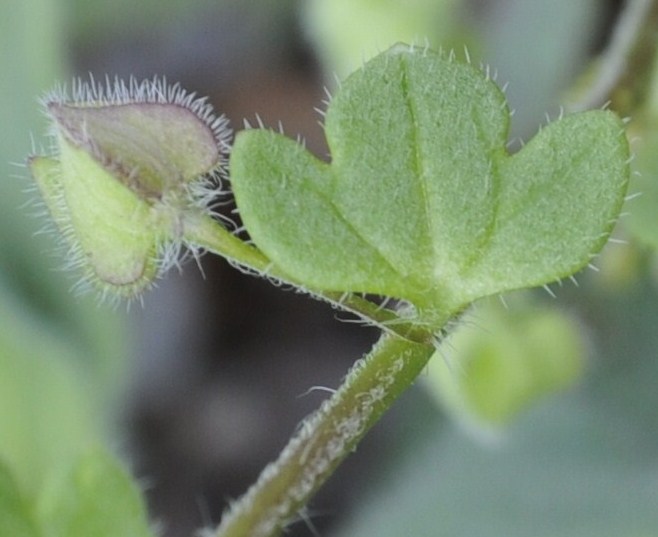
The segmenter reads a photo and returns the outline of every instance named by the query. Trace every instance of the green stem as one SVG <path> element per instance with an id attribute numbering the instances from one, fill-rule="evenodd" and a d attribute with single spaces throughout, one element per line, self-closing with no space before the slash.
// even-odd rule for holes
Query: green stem
<path id="1" fill-rule="evenodd" d="M 310 293 L 358 315 L 382 327 L 385 332 L 370 354 L 355 364 L 338 390 L 312 415 L 303 424 L 276 461 L 266 467 L 258 480 L 224 517 L 216 533 L 216 537 L 272 537 L 280 534 L 288 523 L 307 502 L 388 408 L 415 380 L 435 351 L 435 331 L 409 323 L 392 311 L 381 307 L 355 295 L 305 289 Z M 251 271 L 301 287 L 294 280 L 281 271 L 259 250 L 236 237 L 215 220 L 207 216 L 202 218 L 185 222 L 185 239 L 187 243 L 217 254 Z M 446 318 L 438 321 L 445 324 Z"/>
<path id="2" fill-rule="evenodd" d="M 434 337 L 434 331 L 407 321 L 392 310 L 384 308 L 359 296 L 349 293 L 322 291 L 305 288 L 278 268 L 258 249 L 246 243 L 231 233 L 218 222 L 209 216 L 205 216 L 197 220 L 190 220 L 185 223 L 185 240 L 189 243 L 221 256 L 247 270 L 290 284 L 316 297 L 327 301 L 337 307 L 355 314 L 387 331 L 409 340 L 421 343 L 431 343 Z"/>
<path id="3" fill-rule="evenodd" d="M 655 51 L 655 26 L 658 19 L 658 0 L 629 0 L 617 23 L 608 46 L 602 55 L 595 77 L 589 84 L 585 93 L 568 107 L 572 112 L 600 107 L 610 100 L 617 101 L 614 94 L 621 88 L 637 90 L 637 86 L 643 86 L 646 81 L 642 79 L 652 61 Z M 614 102 L 615 110 L 622 114 L 631 114 L 634 110 L 634 102 L 625 103 Z M 623 99 L 628 99 L 628 95 L 622 95 Z"/>
<path id="4" fill-rule="evenodd" d="M 281 534 L 286 525 L 330 476 L 345 457 L 354 450 L 359 441 L 393 403 L 414 381 L 426 365 L 435 350 L 432 345 L 416 343 L 385 333 L 368 355 L 353 366 L 339 389 L 313 414 L 303 422 L 298 432 L 289 442 L 276 461 L 266 467 L 256 483 L 231 508 L 224 516 L 215 537 L 273 537 Z"/>

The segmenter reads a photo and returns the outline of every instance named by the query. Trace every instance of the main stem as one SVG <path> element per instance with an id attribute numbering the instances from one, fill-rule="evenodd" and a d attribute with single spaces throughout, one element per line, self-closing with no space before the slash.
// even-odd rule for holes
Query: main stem
<path id="1" fill-rule="evenodd" d="M 316 412 L 306 419 L 276 460 L 266 467 L 255 484 L 226 513 L 216 533 L 216 537 L 274 537 L 280 534 L 290 521 L 329 477 L 345 457 L 356 448 L 359 441 L 401 394 L 412 384 L 434 353 L 435 332 L 406 321 L 391 310 L 384 309 L 356 295 L 310 290 L 306 290 L 347 310 L 354 312 L 382 327 L 384 331 L 381 338 L 368 355 L 357 362 L 348 373 L 341 386 Z M 185 222 L 185 241 L 215 253 L 245 268 L 296 285 L 295 281 L 277 268 L 262 252 L 237 238 L 209 216 Z"/>
<path id="2" fill-rule="evenodd" d="M 215 536 L 220 537 L 273 537 L 281 534 L 286 525 L 331 475 L 344 458 L 355 449 L 359 441 L 393 403 L 415 380 L 435 351 L 432 345 L 411 342 L 391 334 L 384 334 L 368 355 L 353 366 L 339 389 L 313 414 L 303 422 L 297 434 L 291 439 L 278 458 L 264 469 L 256 483 L 225 514 Z"/>

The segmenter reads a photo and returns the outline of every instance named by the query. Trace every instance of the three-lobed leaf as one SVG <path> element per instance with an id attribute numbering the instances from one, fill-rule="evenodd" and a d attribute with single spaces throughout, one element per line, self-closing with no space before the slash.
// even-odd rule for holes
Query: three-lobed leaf
<path id="1" fill-rule="evenodd" d="M 502 91 L 480 70 L 434 53 L 397 45 L 374 59 L 346 79 L 327 110 L 325 128 L 332 159 L 327 165 L 284 136 L 264 130 L 250 130 L 239 133 L 231 157 L 232 185 L 242 219 L 253 241 L 280 269 L 303 285 L 324 290 L 374 293 L 406 299 L 422 311 L 452 314 L 477 298 L 507 290 L 545 284 L 581 269 L 605 243 L 621 208 L 629 173 L 629 150 L 622 123 L 613 113 L 601 110 L 572 115 L 548 125 L 518 153 L 510 155 L 506 148 L 510 115 Z"/>

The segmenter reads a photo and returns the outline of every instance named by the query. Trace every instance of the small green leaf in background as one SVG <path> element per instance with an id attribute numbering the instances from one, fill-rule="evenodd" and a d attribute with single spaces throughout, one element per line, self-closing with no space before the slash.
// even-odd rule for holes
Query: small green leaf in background
<path id="1" fill-rule="evenodd" d="M 300 5 L 305 30 L 309 39 L 316 48 L 326 70 L 343 78 L 392 43 L 401 42 L 429 43 L 429 46 L 447 45 L 460 29 L 458 11 L 463 3 L 459 0 L 309 0 Z M 460 35 L 461 43 L 464 36 Z"/>
<path id="2" fill-rule="evenodd" d="M 496 428 L 508 424 L 522 411 L 545 395 L 570 386 L 579 378 L 583 370 L 585 351 L 579 324 L 557 308 L 515 301 L 511 309 L 506 311 L 501 304 L 490 303 L 480 305 L 473 314 L 472 323 L 464 323 L 453 332 L 429 365 L 426 385 L 442 405 L 459 419 L 486 428 Z"/>
<path id="3" fill-rule="evenodd" d="M 36 316 L 11 292 L 0 277 L 0 317 L 2 324 L 0 331 L 0 456 L 9 466 L 24 493 L 30 498 L 34 498 L 51 472 L 67 466 L 88 443 L 101 436 L 105 418 L 91 388 L 92 374 L 75 366 L 75 359 L 83 360 L 86 356 L 78 357 L 81 351 L 52 325 Z"/>
<path id="4" fill-rule="evenodd" d="M 0 535 L 8 537 L 37 537 L 40 535 L 35 524 L 30 508 L 27 503 L 21 495 L 18 486 L 7 468 L 0 461 Z"/>
<path id="5" fill-rule="evenodd" d="M 519 152 L 509 156 L 506 147 L 510 115 L 502 92 L 480 70 L 434 53 L 396 45 L 350 76 L 332 101 L 326 115 L 326 134 L 332 156 L 331 165 L 322 162 L 283 135 L 261 130 L 244 131 L 238 134 L 231 156 L 232 185 L 242 219 L 254 242 L 278 267 L 303 284 L 323 290 L 375 293 L 409 300 L 423 313 L 451 315 L 477 298 L 507 290 L 541 285 L 571 274 L 586 265 L 606 241 L 622 205 L 629 174 L 629 150 L 621 121 L 612 112 L 594 111 L 568 116 L 547 126 Z"/>
<path id="6" fill-rule="evenodd" d="M 53 480 L 45 490 L 39 505 L 40 520 L 46 537 L 152 537 L 153 533 L 148 525 L 145 504 L 140 491 L 127 472 L 117 460 L 101 449 L 90 451 L 81 456 L 70 472 L 58 480 Z"/>

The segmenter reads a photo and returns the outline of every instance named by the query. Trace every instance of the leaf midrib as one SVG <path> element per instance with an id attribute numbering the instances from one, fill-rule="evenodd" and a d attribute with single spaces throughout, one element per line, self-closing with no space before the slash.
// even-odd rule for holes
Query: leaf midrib
<path id="1" fill-rule="evenodd" d="M 431 253 L 432 266 L 435 266 L 438 260 L 438 255 L 436 245 L 431 231 L 433 227 L 431 215 L 433 214 L 428 194 L 425 180 L 426 176 L 426 171 L 421 153 L 420 142 L 421 138 L 416 103 L 411 96 L 410 85 L 409 68 L 407 62 L 401 58 L 401 69 L 402 73 L 401 86 L 402 96 L 407 108 L 411 125 L 411 138 L 410 143 L 412 144 L 413 152 L 412 172 L 417 181 L 422 200 L 423 216 L 422 221 L 424 225 L 424 236 L 429 240 Z M 430 276 L 429 281 L 433 280 Z"/>

